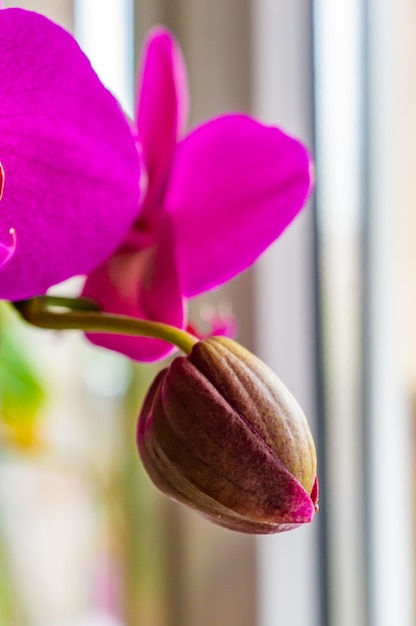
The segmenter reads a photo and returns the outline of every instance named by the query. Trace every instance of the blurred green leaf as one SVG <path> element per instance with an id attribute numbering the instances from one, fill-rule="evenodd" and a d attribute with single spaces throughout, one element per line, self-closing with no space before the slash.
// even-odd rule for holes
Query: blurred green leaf
<path id="1" fill-rule="evenodd" d="M 22 604 L 19 597 L 11 576 L 9 559 L 4 541 L 4 537 L 0 529 L 0 623 L 5 625 L 22 626 L 24 622 Z"/>
<path id="2" fill-rule="evenodd" d="M 2 428 L 3 439 L 12 439 L 15 444 L 29 446 L 34 442 L 41 408 L 46 396 L 45 390 L 16 331 L 16 327 L 1 316 L 0 335 L 0 424 Z"/>

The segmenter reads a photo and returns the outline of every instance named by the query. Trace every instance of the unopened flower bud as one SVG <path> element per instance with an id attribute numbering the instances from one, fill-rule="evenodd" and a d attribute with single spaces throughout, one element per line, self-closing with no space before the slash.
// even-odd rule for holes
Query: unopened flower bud
<path id="1" fill-rule="evenodd" d="M 213 337 L 196 343 L 188 357 L 177 358 L 157 376 L 148 393 L 139 418 L 138 445 L 141 458 L 151 479 L 165 494 L 199 511 L 215 523 L 234 530 L 251 533 L 273 533 L 285 531 L 311 521 L 317 509 L 318 485 L 316 475 L 316 455 L 313 440 L 302 410 L 284 385 L 263 362 L 232 340 L 222 337 Z"/>

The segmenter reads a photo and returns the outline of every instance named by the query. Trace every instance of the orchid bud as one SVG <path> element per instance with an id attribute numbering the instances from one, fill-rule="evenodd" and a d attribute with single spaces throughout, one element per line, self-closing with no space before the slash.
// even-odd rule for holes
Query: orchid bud
<path id="1" fill-rule="evenodd" d="M 213 337 L 196 343 L 188 356 L 175 358 L 170 366 L 159 373 L 148 392 L 140 415 L 138 429 L 138 447 L 144 465 L 152 481 L 168 496 L 197 510 L 219 525 L 242 532 L 267 534 L 285 531 L 311 521 L 317 509 L 318 485 L 316 474 L 316 454 L 314 444 L 305 416 L 290 392 L 265 364 L 237 343 L 225 337 Z"/>

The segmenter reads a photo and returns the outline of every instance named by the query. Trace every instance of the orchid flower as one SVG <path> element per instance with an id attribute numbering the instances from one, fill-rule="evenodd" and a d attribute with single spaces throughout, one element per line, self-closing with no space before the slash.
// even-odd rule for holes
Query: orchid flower
<path id="1" fill-rule="evenodd" d="M 171 34 L 162 28 L 156 28 L 150 34 L 145 45 L 137 97 L 136 123 L 148 177 L 147 194 L 137 219 L 117 252 L 88 276 L 82 295 L 95 300 L 105 312 L 158 321 L 182 328 L 186 325 L 186 299 L 221 285 L 250 266 L 257 258 L 284 230 L 303 206 L 310 190 L 310 161 L 306 148 L 277 128 L 267 127 L 244 114 L 229 114 L 208 121 L 184 136 L 188 100 L 186 72 L 180 49 Z M 136 360 L 155 360 L 168 354 L 172 348 L 165 343 L 154 339 L 107 334 L 90 334 L 91 342 L 123 353 Z"/>
<path id="2" fill-rule="evenodd" d="M 72 36 L 60 27 L 39 14 L 19 9 L 1 9 L 0 14 L 0 54 L 2 65 L 0 88 L 0 160 L 4 169 L 4 191 L 0 206 L 0 299 L 18 300 L 44 293 L 52 285 L 74 275 L 87 273 L 114 252 L 137 215 L 140 196 L 140 157 L 129 123 L 116 100 L 102 84 Z"/>

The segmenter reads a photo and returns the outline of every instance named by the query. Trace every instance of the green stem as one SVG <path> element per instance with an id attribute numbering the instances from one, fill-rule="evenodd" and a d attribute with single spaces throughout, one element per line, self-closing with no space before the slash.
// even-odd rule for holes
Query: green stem
<path id="1" fill-rule="evenodd" d="M 41 328 L 61 330 L 77 329 L 93 333 L 106 333 L 148 337 L 162 340 L 176 346 L 186 354 L 190 353 L 198 339 L 189 333 L 173 326 L 161 323 L 133 318 L 122 315 L 107 314 L 100 311 L 98 306 L 94 301 L 84 298 L 67 298 L 55 296 L 40 296 L 27 300 L 13 303 L 14 307 L 28 323 Z"/>
<path id="2" fill-rule="evenodd" d="M 100 307 L 94 300 L 83 297 L 74 298 L 50 295 L 48 296 L 41 296 L 25 302 L 42 301 L 42 306 L 47 308 L 54 307 L 85 311 L 100 311 Z"/>

